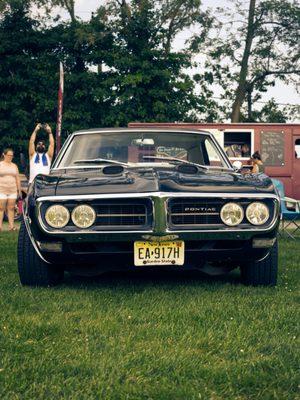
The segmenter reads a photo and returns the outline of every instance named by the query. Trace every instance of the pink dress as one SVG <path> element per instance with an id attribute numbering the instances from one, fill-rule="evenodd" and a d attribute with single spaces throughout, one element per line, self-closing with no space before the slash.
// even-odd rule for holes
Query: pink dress
<path id="1" fill-rule="evenodd" d="M 2 161 L 1 163 L 0 161 L 0 194 L 8 195 L 12 195 L 17 194 L 17 184 L 16 179 L 18 172 L 18 170 L 15 164 L 11 163 L 6 163 Z"/>

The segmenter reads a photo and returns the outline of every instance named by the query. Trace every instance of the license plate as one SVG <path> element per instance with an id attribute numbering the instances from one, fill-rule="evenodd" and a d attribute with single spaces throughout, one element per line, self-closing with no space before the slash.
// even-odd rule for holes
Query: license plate
<path id="1" fill-rule="evenodd" d="M 145 241 L 143 242 L 134 242 L 134 262 L 135 266 L 152 265 L 184 265 L 184 241 L 155 242 L 149 242 Z"/>

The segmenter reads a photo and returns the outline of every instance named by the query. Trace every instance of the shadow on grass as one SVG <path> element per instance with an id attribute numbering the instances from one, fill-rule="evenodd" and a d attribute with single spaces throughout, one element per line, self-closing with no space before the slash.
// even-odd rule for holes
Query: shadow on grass
<path id="1" fill-rule="evenodd" d="M 174 288 L 174 286 L 193 286 L 197 285 L 204 286 L 209 285 L 218 286 L 226 284 L 236 285 L 241 284 L 240 273 L 236 270 L 228 274 L 216 276 L 211 276 L 199 271 L 170 271 L 152 270 L 150 271 L 130 271 L 106 272 L 98 276 L 92 277 L 84 277 L 76 275 L 65 274 L 64 286 L 77 289 L 85 287 L 92 288 L 110 288 L 114 287 L 123 288 L 132 287 L 132 286 L 141 288 L 145 287 L 154 286 L 158 287 L 167 286 Z"/>

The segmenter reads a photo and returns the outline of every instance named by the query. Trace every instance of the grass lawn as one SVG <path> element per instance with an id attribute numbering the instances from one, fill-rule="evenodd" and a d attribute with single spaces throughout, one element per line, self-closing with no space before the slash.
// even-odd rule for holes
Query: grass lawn
<path id="1" fill-rule="evenodd" d="M 299 290 L 300 258 L 300 241 L 280 241 L 280 266 L 279 283 L 276 288 L 257 288 L 245 287 L 239 283 L 239 274 L 235 273 L 223 278 L 205 278 L 197 274 L 110 274 L 96 280 L 68 277 L 63 285 L 55 288 L 37 289 L 21 287 L 18 279 L 16 260 L 17 232 L 2 232 L 0 239 L 0 399 L 159 399 L 264 399 L 299 399 L 299 375 L 296 368 L 300 365 L 298 334 L 299 313 L 296 307 Z"/>

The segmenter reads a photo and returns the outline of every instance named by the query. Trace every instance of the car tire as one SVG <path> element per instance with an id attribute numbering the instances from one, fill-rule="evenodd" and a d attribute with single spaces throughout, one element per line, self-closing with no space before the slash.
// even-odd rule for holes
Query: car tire
<path id="1" fill-rule="evenodd" d="M 277 284 L 278 266 L 278 244 L 277 239 L 269 253 L 265 258 L 260 261 L 253 261 L 246 264 L 241 267 L 241 275 L 243 283 L 247 285 L 258 286 L 274 286 Z"/>
<path id="2" fill-rule="evenodd" d="M 64 275 L 64 270 L 52 264 L 49 264 L 42 260 L 36 252 L 32 244 L 26 228 L 24 222 L 22 221 L 19 232 L 18 243 L 18 270 L 21 284 L 31 286 L 54 286 L 62 282 Z"/>

